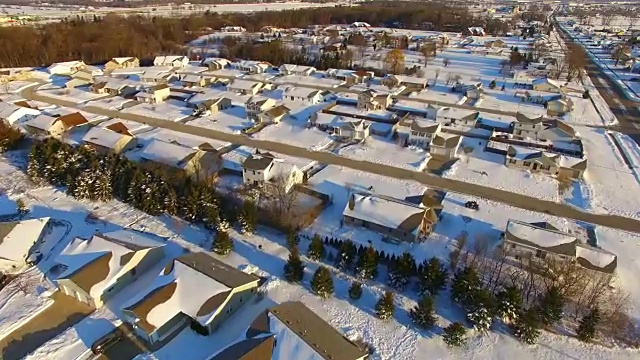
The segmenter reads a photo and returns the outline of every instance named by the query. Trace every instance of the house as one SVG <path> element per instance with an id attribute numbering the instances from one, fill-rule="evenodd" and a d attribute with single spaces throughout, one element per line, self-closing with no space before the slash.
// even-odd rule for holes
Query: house
<path id="1" fill-rule="evenodd" d="M 206 58 L 202 60 L 201 64 L 202 66 L 206 66 L 208 69 L 213 71 L 218 70 L 225 68 L 231 64 L 232 63 L 228 60 L 223 58 Z"/>
<path id="2" fill-rule="evenodd" d="M 555 93 L 564 93 L 566 88 L 566 84 L 564 84 L 558 81 L 547 78 L 539 78 L 532 81 L 532 89 L 538 91 L 550 92 Z"/>
<path id="3" fill-rule="evenodd" d="M 423 241 L 432 230 L 438 219 L 434 209 L 423 207 L 397 199 L 369 194 L 352 193 L 343 212 L 343 223 L 352 226 L 359 226 L 380 233 L 383 237 L 401 241 L 416 242 Z"/>
<path id="4" fill-rule="evenodd" d="M 83 115 L 78 112 L 57 117 L 52 117 L 47 115 L 41 114 L 25 122 L 26 128 L 29 133 L 36 135 L 56 137 L 60 137 L 65 133 L 76 127 L 89 123 Z"/>
<path id="5" fill-rule="evenodd" d="M 514 85 L 528 85 L 526 86 L 532 85 L 533 81 L 533 80 L 529 75 L 526 70 L 517 70 L 513 72 L 512 79 L 514 83 Z"/>
<path id="6" fill-rule="evenodd" d="M 140 152 L 141 164 L 153 167 L 159 167 L 170 173 L 182 173 L 200 180 L 209 176 L 216 170 L 219 162 L 218 155 L 214 149 L 207 149 L 193 148 L 172 143 L 169 143 L 154 139 L 149 142 Z"/>
<path id="7" fill-rule="evenodd" d="M 68 76 L 78 71 L 87 66 L 84 62 L 80 60 L 81 61 L 70 61 L 64 62 L 54 63 L 47 68 L 48 72 L 52 75 L 64 75 Z"/>
<path id="8" fill-rule="evenodd" d="M 462 34 L 466 36 L 485 36 L 486 34 L 485 30 L 481 27 L 468 27 L 470 28 L 463 29 Z"/>
<path id="9" fill-rule="evenodd" d="M 573 261 L 579 266 L 590 271 L 608 276 L 614 276 L 617 266 L 617 256 L 605 250 L 581 242 L 576 236 L 545 222 L 539 222 L 529 223 L 512 219 L 507 222 L 506 228 L 503 234 L 501 246 L 509 256 L 518 259 L 529 259 L 540 262 L 546 259 L 557 261 Z"/>
<path id="10" fill-rule="evenodd" d="M 429 147 L 429 151 L 432 156 L 437 157 L 441 159 L 453 159 L 457 157 L 457 151 L 461 141 L 461 136 L 459 135 L 439 131 L 432 137 L 431 142 Z"/>
<path id="11" fill-rule="evenodd" d="M 341 69 L 329 68 L 325 73 L 327 77 L 343 81 L 348 85 L 351 85 L 360 83 L 364 83 L 372 79 L 374 76 L 373 72 L 362 70 L 351 70 Z"/>
<path id="12" fill-rule="evenodd" d="M 573 140 L 577 139 L 577 134 L 574 128 L 564 122 L 560 120 L 551 120 L 543 123 L 544 128 L 537 133 L 537 139 L 544 141 L 553 141 L 551 142 L 562 141 L 569 142 Z"/>
<path id="13" fill-rule="evenodd" d="M 36 244 L 45 240 L 44 237 L 48 231 L 49 227 L 49 217 L 18 221 L 4 222 L 0 222 L 0 268 L 4 269 L 22 266 L 34 252 Z"/>
<path id="14" fill-rule="evenodd" d="M 238 26 L 223 26 L 220 31 L 223 32 L 246 32 L 246 30 L 244 27 Z"/>
<path id="15" fill-rule="evenodd" d="M 471 129 L 475 128 L 477 122 L 479 118 L 479 112 L 477 111 L 457 108 L 447 107 L 443 107 L 436 110 L 436 121 L 446 126 L 450 126 L 454 125 L 458 127 L 461 127 L 463 131 L 467 131 Z"/>
<path id="16" fill-rule="evenodd" d="M 335 136 L 351 141 L 364 141 L 370 134 L 370 130 L 371 124 L 363 120 L 358 120 L 354 121 L 349 121 L 340 126 L 336 127 L 334 133 Z"/>
<path id="17" fill-rule="evenodd" d="M 262 96 L 253 96 L 249 98 L 245 104 L 245 110 L 247 118 L 254 121 L 259 121 L 259 114 L 276 106 L 277 102 L 273 99 Z"/>
<path id="18" fill-rule="evenodd" d="M 74 238 L 54 261 L 66 268 L 55 281 L 62 292 L 82 302 L 97 308 L 101 306 L 126 286 L 136 281 L 138 277 L 160 262 L 164 255 L 164 244 L 156 241 L 132 231 L 122 230 L 105 234 L 96 234 L 88 239 Z"/>
<path id="19" fill-rule="evenodd" d="M 569 98 L 563 94 L 552 96 L 546 99 L 546 106 L 548 114 L 554 116 L 561 116 L 570 112 L 573 111 L 574 105 L 573 101 Z"/>
<path id="20" fill-rule="evenodd" d="M 259 92 L 263 85 L 263 84 L 259 82 L 240 79 L 235 79 L 232 83 L 227 86 L 228 91 L 233 91 L 239 93 L 243 95 L 255 95 Z"/>
<path id="21" fill-rule="evenodd" d="M 118 154 L 133 149 L 137 143 L 135 138 L 129 134 L 123 134 L 110 130 L 109 128 L 93 127 L 83 136 L 82 141 L 84 144 L 94 149 L 98 152 L 103 154 L 114 153 Z"/>
<path id="22" fill-rule="evenodd" d="M 301 170 L 294 165 L 285 163 L 284 160 L 277 158 L 269 152 L 260 153 L 260 151 L 247 157 L 243 163 L 243 182 L 248 185 L 255 186 L 259 186 L 263 185 L 269 189 L 269 185 L 283 186 L 285 192 L 289 192 L 295 185 L 303 183 L 304 175 Z"/>
<path id="23" fill-rule="evenodd" d="M 148 88 L 144 91 L 138 92 L 135 96 L 136 100 L 140 102 L 152 104 L 156 104 L 164 102 L 169 96 L 171 90 L 168 84 L 159 84 Z"/>
<path id="24" fill-rule="evenodd" d="M 396 33 L 388 36 L 389 46 L 390 48 L 399 49 L 407 49 L 409 45 L 411 38 L 411 36 L 406 34 L 400 34 Z"/>
<path id="25" fill-rule="evenodd" d="M 415 118 L 410 119 L 406 118 L 399 122 L 396 128 L 396 130 L 399 136 L 399 142 L 401 146 L 408 145 L 415 146 L 426 150 L 430 145 L 433 137 L 441 129 L 441 124 L 436 122 L 428 121 Z"/>
<path id="26" fill-rule="evenodd" d="M 110 72 L 116 69 L 136 68 L 141 66 L 138 58 L 134 57 L 116 57 L 105 63 L 105 71 Z"/>
<path id="27" fill-rule="evenodd" d="M 543 120 L 543 116 L 533 117 L 529 117 L 521 113 L 516 113 L 516 121 L 511 123 L 511 127 L 513 128 L 513 135 L 520 139 L 529 138 L 535 139 L 538 137 L 538 133 L 544 128 Z"/>
<path id="28" fill-rule="evenodd" d="M 258 115 L 258 119 L 260 123 L 264 123 L 268 124 L 272 123 L 276 124 L 281 122 L 282 119 L 289 115 L 290 109 L 284 105 L 278 105 L 263 112 Z"/>
<path id="29" fill-rule="evenodd" d="M 290 75 L 309 76 L 315 73 L 316 69 L 315 67 L 298 65 L 288 64 L 284 64 L 279 67 L 280 73 L 286 75 Z"/>
<path id="30" fill-rule="evenodd" d="M 263 73 L 273 66 L 267 62 L 247 60 L 243 60 L 238 62 L 232 63 L 233 67 L 241 71 L 247 72 L 252 74 Z"/>
<path id="31" fill-rule="evenodd" d="M 189 326 L 197 329 L 200 334 L 210 334 L 217 329 L 256 294 L 260 278 L 236 269 L 202 252 L 185 254 L 176 258 L 161 271 L 149 287 L 141 292 L 142 297 L 135 299 L 123 309 L 124 321 L 132 325 L 136 335 L 152 344 L 163 340 Z"/>
<path id="32" fill-rule="evenodd" d="M 382 79 L 382 84 L 389 87 L 395 87 L 404 86 L 408 89 L 415 91 L 419 91 L 428 88 L 428 79 L 419 77 L 412 76 L 396 75 L 390 75 Z"/>
<path id="33" fill-rule="evenodd" d="M 209 78 L 202 76 L 193 74 L 189 74 L 181 77 L 180 81 L 183 87 L 202 87 L 206 85 L 207 85 Z"/>
<path id="34" fill-rule="evenodd" d="M 505 157 L 505 166 L 513 168 L 535 172 L 541 172 L 550 175 L 570 179 L 580 179 L 586 170 L 587 166 L 587 161 L 585 158 L 573 157 L 544 152 L 536 149 L 530 149 L 518 146 L 510 145 L 507 148 L 507 153 Z"/>
<path id="35" fill-rule="evenodd" d="M 358 109 L 368 111 L 374 111 L 383 110 L 390 106 L 392 102 L 391 96 L 389 93 L 383 94 L 369 89 L 358 94 L 357 107 Z"/>
<path id="36" fill-rule="evenodd" d="M 81 79 L 93 83 L 95 77 L 104 75 L 104 71 L 102 69 L 95 66 L 89 66 L 91 65 L 83 67 L 70 75 L 74 79 Z"/>
<path id="37" fill-rule="evenodd" d="M 31 119 L 40 114 L 40 111 L 27 106 L 21 106 L 17 103 L 0 102 L 0 121 L 5 121 L 12 125 L 18 123 L 22 123 Z"/>
<path id="38" fill-rule="evenodd" d="M 189 63 L 189 59 L 185 56 L 177 56 L 164 55 L 160 56 L 156 56 L 154 60 L 153 65 L 157 67 L 162 66 L 177 68 L 186 67 Z"/>
<path id="39" fill-rule="evenodd" d="M 214 115 L 223 110 L 229 109 L 233 106 L 231 99 L 224 97 L 217 97 L 219 98 L 208 99 L 196 104 L 196 109 L 205 112 L 209 112 L 209 115 Z"/>
<path id="40" fill-rule="evenodd" d="M 95 93 L 103 94 L 107 94 L 115 96 L 120 96 L 125 97 L 135 93 L 139 90 L 125 82 L 120 81 L 116 80 L 111 81 L 103 82 L 97 82 L 90 87 L 90 90 Z"/>
<path id="41" fill-rule="evenodd" d="M 315 105 L 324 102 L 325 96 L 325 92 L 321 90 L 303 87 L 286 87 L 283 92 L 282 96 L 284 101 L 290 102 L 294 102 L 309 105 Z"/>
<path id="42" fill-rule="evenodd" d="M 484 42 L 484 46 L 488 48 L 503 48 L 507 45 L 506 44 L 502 39 L 497 39 L 495 40 L 488 40 Z"/>
<path id="43" fill-rule="evenodd" d="M 210 360 L 282 360 L 286 359 L 325 360 L 364 360 L 368 359 L 368 353 L 334 328 L 300 301 L 283 303 L 269 308 L 256 317 L 245 333 L 244 338 L 215 354 Z"/>
<path id="44" fill-rule="evenodd" d="M 146 70 L 140 77 L 141 82 L 148 84 L 167 84 L 174 78 L 175 74 L 171 69 L 155 69 L 151 70 Z"/>

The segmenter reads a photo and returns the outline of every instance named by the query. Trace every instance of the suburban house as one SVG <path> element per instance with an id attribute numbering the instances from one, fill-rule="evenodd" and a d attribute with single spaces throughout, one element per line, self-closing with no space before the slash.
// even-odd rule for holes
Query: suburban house
<path id="1" fill-rule="evenodd" d="M 290 109 L 284 105 L 278 105 L 263 112 L 258 114 L 258 119 L 260 123 L 268 124 L 272 123 L 276 124 L 281 122 L 281 120 L 285 118 L 290 113 Z"/>
<path id="2" fill-rule="evenodd" d="M 550 92 L 557 93 L 564 93 L 565 91 L 566 85 L 558 81 L 547 78 L 541 78 L 532 80 L 532 89 L 538 91 Z"/>
<path id="3" fill-rule="evenodd" d="M 354 121 L 349 121 L 335 128 L 334 135 L 343 139 L 351 141 L 362 141 L 369 137 L 371 124 L 364 120 L 358 120 Z"/>
<path id="4" fill-rule="evenodd" d="M 325 73 L 328 77 L 339 80 L 344 81 L 347 85 L 351 85 L 360 83 L 364 83 L 374 78 L 373 72 L 362 70 L 352 70 L 329 68 Z"/>
<path id="5" fill-rule="evenodd" d="M 182 86 L 187 87 L 202 87 L 208 84 L 208 83 L 211 78 L 206 77 L 204 76 L 192 74 L 183 75 L 180 79 Z"/>
<path id="6" fill-rule="evenodd" d="M 365 360 L 369 357 L 367 351 L 361 348 L 346 337 L 301 302 L 296 301 L 283 303 L 269 308 L 256 317 L 245 333 L 245 338 L 227 347 L 213 356 L 210 360 L 282 360 L 286 359 L 325 360 Z"/>
<path id="7" fill-rule="evenodd" d="M 505 157 L 505 166 L 513 168 L 535 172 L 539 172 L 555 176 L 563 177 L 571 179 L 580 179 L 586 170 L 587 166 L 587 159 L 583 158 L 572 157 L 545 152 L 537 149 L 531 149 L 513 145 L 509 145 L 507 149 L 507 154 Z"/>
<path id="8" fill-rule="evenodd" d="M 4 268 L 9 267 L 21 267 L 34 251 L 34 245 L 43 240 L 49 228 L 49 217 L 18 221 L 6 222 L 0 222 L 0 267 Z"/>
<path id="9" fill-rule="evenodd" d="M 231 63 L 229 60 L 222 58 L 206 58 L 202 60 L 201 64 L 202 66 L 206 66 L 209 70 L 219 70 L 225 68 Z"/>
<path id="10" fill-rule="evenodd" d="M 384 110 L 391 105 L 392 101 L 390 93 L 383 94 L 372 90 L 367 90 L 358 94 L 357 107 L 358 109 L 368 111 L 373 111 Z"/>
<path id="11" fill-rule="evenodd" d="M 503 40 L 499 39 L 495 39 L 497 40 L 488 40 L 484 42 L 484 46 L 488 48 L 503 48 L 507 45 L 506 44 Z"/>
<path id="12" fill-rule="evenodd" d="M 560 120 L 550 120 L 543 123 L 543 129 L 537 133 L 537 137 L 539 140 L 556 142 L 554 141 L 562 141 L 569 142 L 577 138 L 577 134 L 574 128 L 564 122 Z"/>
<path id="13" fill-rule="evenodd" d="M 408 145 L 415 146 L 426 150 L 430 145 L 433 137 L 442 128 L 440 123 L 424 120 L 413 118 L 415 119 L 404 119 L 398 122 L 396 130 L 399 140 L 399 144 L 403 146 Z"/>
<path id="14" fill-rule="evenodd" d="M 186 67 L 189 63 L 189 59 L 185 56 L 168 56 L 162 55 L 164 56 L 156 56 L 153 63 L 155 67 L 163 66 L 177 68 Z"/>
<path id="15" fill-rule="evenodd" d="M 56 117 L 41 114 L 25 122 L 26 128 L 28 132 L 34 135 L 41 135 L 55 137 L 59 137 L 74 128 L 89 123 L 83 115 L 78 112 L 69 114 Z"/>
<path id="16" fill-rule="evenodd" d="M 217 168 L 219 161 L 218 154 L 214 151 L 206 151 L 204 150 L 161 141 L 154 139 L 147 144 L 141 151 L 140 155 L 141 159 L 140 164 L 155 167 L 159 167 L 171 173 L 182 172 L 197 179 L 202 179 L 212 174 Z"/>
<path id="17" fill-rule="evenodd" d="M 136 68 L 140 66 L 139 58 L 134 57 L 116 57 L 105 63 L 105 71 L 110 72 L 116 69 Z"/>
<path id="18" fill-rule="evenodd" d="M 300 87 L 286 87 L 283 92 L 282 96 L 284 101 L 288 101 L 310 105 L 318 104 L 324 102 L 325 98 L 325 91 L 310 88 Z"/>
<path id="19" fill-rule="evenodd" d="M 124 97 L 137 92 L 138 90 L 134 87 L 122 81 L 114 80 L 112 81 L 100 81 L 95 83 L 90 86 L 90 91 L 99 94 L 107 94 L 115 96 L 122 96 Z"/>
<path id="20" fill-rule="evenodd" d="M 235 79 L 232 83 L 227 86 L 228 91 L 232 91 L 244 95 L 256 95 L 260 90 L 263 86 L 263 84 L 259 82 L 240 79 Z"/>
<path id="21" fill-rule="evenodd" d="M 152 104 L 156 104 L 164 102 L 169 97 L 171 89 L 168 84 L 160 84 L 148 88 L 143 91 L 138 92 L 135 96 L 136 100 L 140 102 Z"/>
<path id="22" fill-rule="evenodd" d="M 461 136 L 456 134 L 442 132 L 438 130 L 432 138 L 429 148 L 429 151 L 432 156 L 447 160 L 457 158 L 457 151 L 461 141 Z"/>
<path id="23" fill-rule="evenodd" d="M 261 61 L 243 60 L 238 62 L 232 63 L 232 67 L 233 67 L 241 71 L 247 72 L 252 74 L 263 73 L 273 66 L 266 62 Z"/>
<path id="24" fill-rule="evenodd" d="M 479 113 L 478 111 L 462 109 L 458 108 L 447 107 L 443 107 L 436 110 L 436 121 L 444 126 L 454 126 L 462 128 L 461 130 L 466 131 L 475 128 L 477 122 L 479 118 Z"/>
<path id="25" fill-rule="evenodd" d="M 438 218 L 434 209 L 424 207 L 397 199 L 369 194 L 352 193 L 343 211 L 343 223 L 352 226 L 359 226 L 380 233 L 383 237 L 401 241 L 418 242 L 425 240 L 432 230 Z"/>
<path id="26" fill-rule="evenodd" d="M 563 94 L 559 95 L 552 96 L 546 99 L 546 103 L 547 113 L 552 116 L 560 116 L 564 115 L 573 111 L 574 105 L 573 101 L 569 98 Z"/>
<path id="27" fill-rule="evenodd" d="M 412 76 L 396 75 L 389 75 L 382 79 L 382 84 L 389 87 L 395 87 L 404 86 L 408 89 L 415 91 L 424 90 L 428 85 L 428 79 L 419 77 Z"/>
<path id="28" fill-rule="evenodd" d="M 279 67 L 280 74 L 288 75 L 292 75 L 309 76 L 315 73 L 316 69 L 315 67 L 298 65 L 288 64 L 284 64 Z"/>
<path id="29" fill-rule="evenodd" d="M 586 244 L 574 234 L 567 231 L 563 231 L 546 222 L 539 222 L 529 223 L 511 219 L 508 223 L 502 237 L 502 247 L 508 255 L 517 259 L 527 258 L 541 261 L 545 259 L 551 259 L 559 261 L 574 261 L 583 268 L 599 273 L 613 276 L 617 267 L 617 256 L 605 250 Z"/>
<path id="30" fill-rule="evenodd" d="M 511 125 L 513 128 L 513 135 L 519 138 L 531 138 L 536 139 L 540 131 L 544 129 L 543 118 L 542 116 L 534 117 L 529 117 L 521 113 L 516 113 L 516 121 L 511 123 Z"/>
<path id="31" fill-rule="evenodd" d="M 253 96 L 249 98 L 245 104 L 245 109 L 247 118 L 254 121 L 259 121 L 259 115 L 265 111 L 275 107 L 277 103 L 274 99 L 269 98 L 262 96 Z"/>
<path id="32" fill-rule="evenodd" d="M 141 82 L 148 84 L 168 84 L 172 80 L 175 75 L 171 69 L 155 69 L 151 70 L 146 70 L 140 77 Z"/>
<path id="33" fill-rule="evenodd" d="M 283 160 L 277 158 L 269 152 L 261 153 L 257 152 L 248 156 L 243 163 L 243 182 L 248 185 L 254 186 L 265 185 L 268 189 L 270 185 L 280 185 L 284 186 L 284 191 L 289 192 L 295 185 L 300 184 L 304 181 L 304 174 L 297 166 L 287 163 Z"/>
<path id="34" fill-rule="evenodd" d="M 216 98 L 210 99 L 195 104 L 196 108 L 201 111 L 207 111 L 211 113 L 208 115 L 214 115 L 223 110 L 229 109 L 233 106 L 230 99 L 225 97 L 220 97 Z"/>
<path id="35" fill-rule="evenodd" d="M 202 252 L 186 254 L 176 258 L 161 271 L 149 287 L 141 292 L 142 297 L 135 299 L 123 309 L 124 320 L 133 326 L 135 334 L 150 343 L 161 341 L 189 326 L 204 334 L 211 334 L 256 294 L 260 278 L 256 276 L 236 269 Z"/>
<path id="36" fill-rule="evenodd" d="M 40 111 L 27 106 L 21 106 L 15 103 L 0 102 L 0 121 L 5 121 L 10 124 L 22 123 L 31 119 L 39 115 Z"/>
<path id="37" fill-rule="evenodd" d="M 82 69 L 87 66 L 83 61 L 69 61 L 65 62 L 54 63 L 47 68 L 48 72 L 53 75 L 64 75 L 68 76 Z"/>
<path id="38" fill-rule="evenodd" d="M 60 290 L 66 294 L 82 302 L 98 308 L 126 286 L 132 283 L 141 275 L 160 262 L 164 255 L 164 244 L 131 231 L 122 230 L 111 233 L 94 235 L 88 239 L 75 238 L 54 261 L 65 268 L 64 272 L 59 275 L 56 282 Z"/>
<path id="39" fill-rule="evenodd" d="M 107 154 L 112 152 L 118 154 L 133 149 L 137 143 L 135 138 L 129 134 L 123 134 L 113 131 L 108 128 L 97 127 L 93 127 L 83 136 L 82 141 L 84 144 L 103 154 Z"/>

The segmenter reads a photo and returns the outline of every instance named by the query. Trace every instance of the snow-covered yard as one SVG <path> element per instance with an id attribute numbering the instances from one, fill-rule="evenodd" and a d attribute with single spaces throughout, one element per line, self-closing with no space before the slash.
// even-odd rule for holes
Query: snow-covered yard
<path id="1" fill-rule="evenodd" d="M 255 124 L 250 120 L 246 118 L 244 107 L 236 106 L 232 108 L 225 110 L 213 115 L 205 117 L 200 117 L 186 123 L 189 125 L 196 126 L 234 134 L 240 134 L 242 130 L 252 127 Z"/>
<path id="2" fill-rule="evenodd" d="M 358 160 L 362 160 L 417 171 L 421 171 L 425 168 L 429 155 L 425 150 L 401 147 L 394 143 L 390 140 L 376 136 L 370 136 L 362 143 L 347 146 L 339 150 L 339 155 Z"/>
<path id="3" fill-rule="evenodd" d="M 318 150 L 326 148 L 333 141 L 328 133 L 319 130 L 315 128 L 308 128 L 301 123 L 292 119 L 287 119 L 278 124 L 273 124 L 269 125 L 251 136 L 255 139 L 262 140 L 266 140 L 283 143 L 314 150 Z"/>
<path id="4" fill-rule="evenodd" d="M 153 117 L 171 121 L 179 121 L 191 115 L 192 109 L 187 108 L 184 103 L 179 101 L 170 100 L 165 102 L 157 104 L 147 104 L 143 103 L 124 109 L 123 112 L 149 117 Z"/>
<path id="5" fill-rule="evenodd" d="M 77 104 L 81 104 L 92 101 L 98 99 L 105 98 L 111 96 L 108 94 L 99 94 L 91 92 L 86 88 L 85 89 L 75 88 L 59 88 L 52 85 L 44 85 L 37 90 L 37 93 L 41 94 L 41 95 L 72 102 Z"/>

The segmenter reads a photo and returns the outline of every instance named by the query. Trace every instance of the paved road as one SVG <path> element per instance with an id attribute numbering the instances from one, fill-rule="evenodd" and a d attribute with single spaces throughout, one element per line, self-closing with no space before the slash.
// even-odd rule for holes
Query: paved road
<path id="1" fill-rule="evenodd" d="M 399 179 L 413 180 L 430 187 L 487 199 L 533 211 L 546 213 L 551 215 L 579 220 L 591 223 L 623 230 L 640 233 L 640 220 L 614 215 L 588 213 L 569 205 L 530 197 L 517 193 L 505 191 L 452 179 L 446 179 L 435 175 L 408 170 L 382 164 L 348 158 L 323 151 L 315 151 L 277 142 L 253 139 L 243 135 L 231 134 L 211 129 L 203 128 L 119 111 L 93 107 L 83 107 L 82 110 L 105 116 L 123 119 L 184 133 L 210 138 L 297 157 L 307 158 L 325 164 L 330 164 Z M 35 87 L 28 87 L 22 91 L 22 96 L 29 99 L 65 106 L 76 107 L 69 102 L 43 96 L 35 92 Z"/>

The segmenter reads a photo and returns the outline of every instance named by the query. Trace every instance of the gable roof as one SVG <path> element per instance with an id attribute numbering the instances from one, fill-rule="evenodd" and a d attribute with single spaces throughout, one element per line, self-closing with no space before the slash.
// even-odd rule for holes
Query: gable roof
<path id="1" fill-rule="evenodd" d="M 275 156 L 268 152 L 261 153 L 251 154 L 244 160 L 243 164 L 243 168 L 247 170 L 264 170 L 275 161 Z"/>
<path id="2" fill-rule="evenodd" d="M 426 209 L 407 202 L 387 197 L 353 193 L 343 211 L 343 215 L 353 218 L 376 224 L 386 228 L 395 229 L 400 229 L 412 232 L 419 226 L 425 213 Z M 413 226 L 410 230 L 407 221 L 415 217 L 419 218 L 419 222 L 409 221 Z"/>
<path id="3" fill-rule="evenodd" d="M 143 148 L 140 154 L 141 158 L 150 161 L 152 161 L 177 168 L 182 168 L 187 160 L 191 158 L 198 150 L 188 147 L 165 142 L 159 140 L 153 139 Z"/>
<path id="4" fill-rule="evenodd" d="M 287 87 L 283 93 L 283 97 L 287 97 L 302 98 L 310 99 L 318 95 L 321 91 L 317 89 L 302 87 Z"/>
<path id="5" fill-rule="evenodd" d="M 508 221 L 505 233 L 505 239 L 511 242 L 518 243 L 522 245 L 536 248 L 559 254 L 576 257 L 576 247 L 577 239 L 573 236 L 554 229 L 539 227 L 533 224 L 511 219 Z"/>
<path id="6" fill-rule="evenodd" d="M 272 118 L 273 119 L 284 115 L 289 113 L 291 111 L 290 110 L 287 106 L 283 105 L 279 105 L 265 111 L 264 114 Z"/>
<path id="7" fill-rule="evenodd" d="M 82 140 L 83 142 L 93 144 L 111 149 L 114 149 L 117 144 L 121 140 L 125 137 L 131 138 L 131 135 L 124 135 L 120 133 L 110 130 L 109 128 L 93 127 L 83 136 Z"/>
<path id="8" fill-rule="evenodd" d="M 57 118 L 58 121 L 61 121 L 66 128 L 70 128 L 76 126 L 87 123 L 89 121 L 79 112 L 75 112 L 68 114 L 62 115 Z"/>
<path id="9" fill-rule="evenodd" d="M 114 122 L 114 123 L 107 125 L 105 128 L 117 133 L 124 135 L 126 135 L 133 136 L 133 135 L 126 125 L 125 125 L 121 122 Z"/>
<path id="10" fill-rule="evenodd" d="M 543 118 L 542 114 L 541 116 L 531 118 L 524 114 L 517 111 L 516 116 L 516 121 L 520 123 L 529 124 L 536 124 L 542 122 Z"/>
<path id="11" fill-rule="evenodd" d="M 431 144 L 437 146 L 446 148 L 451 149 L 455 148 L 459 144 L 461 140 L 461 136 L 455 134 L 440 132 L 435 133 L 435 134 L 431 141 Z"/>
<path id="12" fill-rule="evenodd" d="M 41 236 L 50 218 L 46 217 L 44 218 L 32 219 L 28 220 L 11 222 L 4 222 L 0 223 L 0 258 L 16 262 L 24 261 L 26 256 L 33 245 Z"/>
<path id="13" fill-rule="evenodd" d="M 228 87 L 229 89 L 244 90 L 250 90 L 255 88 L 261 86 L 261 83 L 259 82 L 252 81 L 240 79 L 235 79 Z"/>
<path id="14" fill-rule="evenodd" d="M 136 60 L 136 58 L 134 57 L 115 57 L 110 60 L 114 62 L 117 64 L 123 64 L 128 62 L 132 62 Z"/>
<path id="15" fill-rule="evenodd" d="M 45 130 L 49 130 L 58 119 L 54 117 L 48 115 L 42 114 L 40 114 L 26 122 L 26 125 L 37 129 Z"/>

